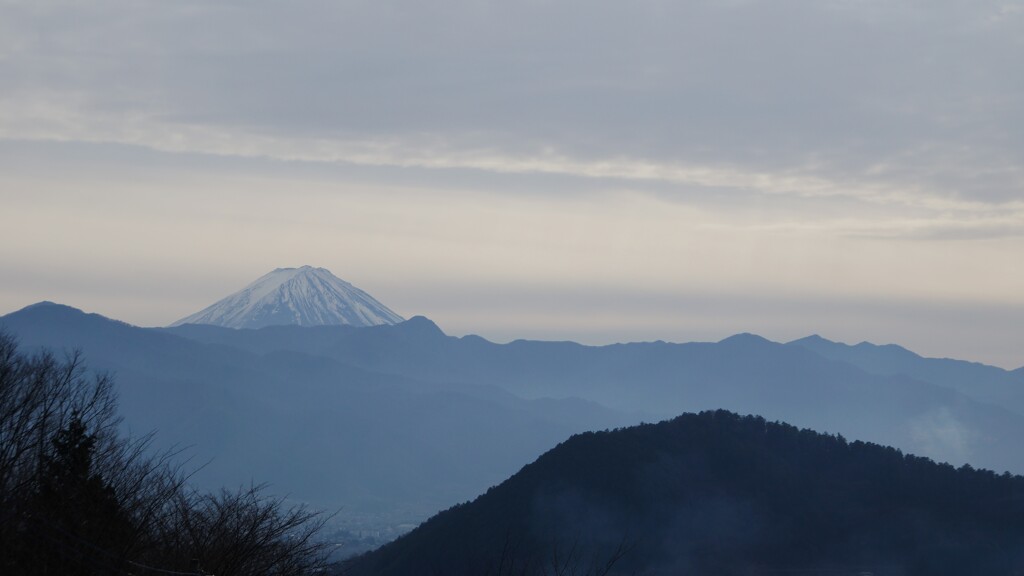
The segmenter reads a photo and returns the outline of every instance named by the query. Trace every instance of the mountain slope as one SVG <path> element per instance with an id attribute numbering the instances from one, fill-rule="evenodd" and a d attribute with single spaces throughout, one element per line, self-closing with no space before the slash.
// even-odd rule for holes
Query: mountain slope
<path id="1" fill-rule="evenodd" d="M 801 426 L 893 446 L 942 461 L 1024 473 L 1024 458 L 1015 439 L 1024 434 L 1024 417 L 1015 405 L 989 405 L 963 391 L 972 389 L 969 381 L 953 389 L 903 375 L 874 375 L 849 363 L 825 358 L 811 350 L 772 342 L 750 334 L 737 335 L 716 343 L 636 343 L 594 347 L 568 342 L 516 341 L 502 346 L 477 337 L 450 338 L 426 318 L 414 318 L 402 324 L 355 329 L 271 327 L 256 331 L 238 331 L 196 326 L 169 329 L 172 333 L 255 352 L 288 350 L 324 356 L 371 371 L 436 382 L 488 383 L 525 398 L 583 398 L 654 421 L 687 411 L 724 408 L 786 421 Z"/>
<path id="2" fill-rule="evenodd" d="M 501 346 L 477 337 L 450 338 L 427 318 L 417 317 L 399 324 L 357 328 L 349 326 L 274 326 L 252 331 L 191 324 L 169 329 L 141 329 L 59 305 L 35 306 L 0 319 L 26 345 L 84 349 L 90 368 L 115 370 L 127 421 L 137 432 L 158 428 L 161 443 L 197 446 L 196 462 L 216 457 L 199 475 L 213 486 L 263 478 L 297 497 L 322 505 L 429 512 L 482 491 L 572 432 L 660 419 L 662 414 L 724 407 L 858 439 L 893 445 L 940 460 L 1002 470 L 1024 471 L 1018 438 L 1024 437 L 1024 417 L 997 406 L 986 405 L 956 391 L 903 376 L 878 376 L 801 348 L 777 344 L 752 335 L 740 335 L 715 343 L 646 343 L 591 347 L 576 344 L 520 341 Z M 285 454 L 290 466 L 280 466 Z"/>
<path id="3" fill-rule="evenodd" d="M 338 325 L 367 326 L 399 323 L 402 318 L 365 292 L 338 278 L 325 269 L 303 266 L 299 268 L 279 268 L 263 276 L 243 289 L 194 314 L 175 322 L 172 326 L 187 324 L 207 324 L 233 328 L 258 328 L 271 325 L 296 325 L 305 326 Z"/>
<path id="4" fill-rule="evenodd" d="M 193 479 L 204 488 L 233 487 L 253 481 L 270 482 L 270 490 L 323 509 L 345 508 L 347 514 L 367 514 L 400 522 L 418 522 L 439 509 L 468 498 L 504 478 L 571 433 L 626 424 L 626 417 L 582 400 L 526 401 L 494 387 L 430 382 L 369 371 L 325 357 L 293 351 L 251 352 L 224 345 L 197 342 L 156 329 L 139 328 L 65 306 L 45 303 L 0 317 L 0 327 L 15 335 L 24 349 L 82 350 L 89 370 L 113 372 L 125 425 L 137 434 L 156 430 L 159 446 L 186 446 L 195 463 L 204 464 Z M 193 329 L 238 331 L 207 326 L 188 326 Z M 361 329 L 330 327 L 341 331 Z"/>
<path id="5" fill-rule="evenodd" d="M 971 362 L 945 358 L 926 358 L 897 345 L 876 345 L 865 341 L 855 345 L 840 344 L 815 335 L 790 342 L 786 345 L 810 350 L 823 357 L 850 363 L 872 374 L 887 375 L 903 375 L 954 389 L 979 400 L 1011 408 L 1024 415 L 1024 370 L 1008 371 L 997 367 Z"/>
<path id="6" fill-rule="evenodd" d="M 518 574 L 566 573 L 595 574 L 622 551 L 610 574 L 711 574 L 720 575 L 817 574 L 885 576 L 967 574 L 1010 575 L 1024 569 L 1024 478 L 944 465 L 876 445 L 854 442 L 752 417 L 718 411 L 686 415 L 658 424 L 574 436 L 473 502 L 444 511 L 405 536 L 355 561 L 349 571 L 354 576 L 377 576 L 435 574 Z"/>

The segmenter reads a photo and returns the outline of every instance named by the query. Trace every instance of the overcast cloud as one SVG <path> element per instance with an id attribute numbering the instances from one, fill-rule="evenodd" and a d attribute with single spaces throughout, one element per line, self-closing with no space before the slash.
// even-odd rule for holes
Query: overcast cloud
<path id="1" fill-rule="evenodd" d="M 1021 172 L 1023 74 L 1016 74 L 1024 49 L 1022 4 L 1003 2 L 756 2 L 452 2 L 101 2 L 35 2 L 7 4 L 4 9 L 4 135 L 91 138 L 173 148 L 318 159 L 369 157 L 384 163 L 419 162 L 479 166 L 483 155 L 494 169 L 530 170 L 530 160 L 563 165 L 556 169 L 586 174 L 588 164 L 611 161 L 670 169 L 695 167 L 761 175 L 814 176 L 836 186 L 876 184 L 923 189 L 920 194 L 998 202 L 1020 200 Z M 266 142 L 244 145 L 250 137 Z"/>
<path id="2" fill-rule="evenodd" d="M 280 2 L 0 1 L 0 199 L 4 203 L 2 312 L 56 294 L 69 303 L 141 324 L 163 324 L 197 310 L 278 265 L 323 264 L 404 314 L 426 313 L 448 329 L 504 336 L 554 335 L 594 341 L 726 336 L 710 327 L 668 330 L 715 309 L 723 327 L 744 326 L 777 338 L 821 331 L 825 336 L 903 341 L 923 352 L 973 357 L 1013 367 L 1024 363 L 1020 354 L 979 351 L 978 339 L 990 334 L 990 349 L 1024 348 L 1024 335 L 1010 324 L 1024 305 L 1024 1 L 592 1 Z M 890 300 L 934 310 L 939 305 L 991 319 L 943 343 L 935 334 L 957 332 L 949 314 L 914 314 L 918 332 L 891 323 Z M 822 298 L 877 321 L 858 323 L 799 312 L 792 303 Z M 533 330 L 494 310 L 513 300 L 537 310 Z M 662 314 L 634 302 L 662 302 L 656 295 L 675 295 Z M 733 304 L 708 305 L 707 294 L 728 294 Z M 769 311 L 757 316 L 739 302 L 763 302 Z M 44 235 L 45 223 L 62 222 L 62 233 Z M 593 292 L 616 298 L 580 299 Z"/>

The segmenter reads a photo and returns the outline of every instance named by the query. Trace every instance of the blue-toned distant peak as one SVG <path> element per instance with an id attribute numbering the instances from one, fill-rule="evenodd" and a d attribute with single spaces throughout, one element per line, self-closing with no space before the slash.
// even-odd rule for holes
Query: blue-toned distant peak
<path id="1" fill-rule="evenodd" d="M 10 313 L 7 317 L 38 317 L 41 315 L 52 317 L 82 317 L 86 316 L 97 317 L 108 319 L 97 314 L 87 314 L 83 310 L 70 306 L 50 301 L 41 301 L 34 304 L 29 305 L 17 311 Z"/>
<path id="2" fill-rule="evenodd" d="M 728 337 L 720 341 L 719 344 L 738 345 L 749 346 L 767 344 L 774 344 L 770 340 L 758 335 L 750 333 L 740 333 Z"/>
<path id="3" fill-rule="evenodd" d="M 816 345 L 833 345 L 836 343 L 817 334 L 814 334 L 788 342 L 789 345 L 811 346 Z"/>
<path id="4" fill-rule="evenodd" d="M 816 334 L 788 342 L 787 345 L 801 347 L 823 355 L 846 354 L 870 354 L 880 358 L 886 358 L 892 361 L 922 359 L 919 355 L 901 346 L 894 344 L 876 344 L 866 341 L 853 345 L 832 341 Z"/>
<path id="5" fill-rule="evenodd" d="M 438 325 L 431 320 L 421 315 L 417 315 L 405 321 L 398 326 L 404 333 L 413 334 L 420 336 L 446 336 Z"/>
<path id="6" fill-rule="evenodd" d="M 74 307 L 49 301 L 42 301 L 0 317 L 0 329 L 5 329 L 18 336 L 20 341 L 25 344 L 42 343 L 57 347 L 66 347 L 70 349 L 84 347 L 99 334 L 112 330 L 134 329 L 135 327 L 130 324 L 95 313 L 89 313 Z M 81 338 L 84 332 L 90 335 L 86 338 Z"/>
<path id="7" fill-rule="evenodd" d="M 23 307 L 19 312 L 24 312 L 33 310 L 46 308 L 61 309 L 66 309 L 74 311 L 81 312 L 81 310 L 65 305 L 46 300 Z"/>
<path id="8" fill-rule="evenodd" d="M 275 325 L 321 326 L 328 325 L 347 325 L 361 327 L 401 323 L 403 318 L 364 291 L 335 276 L 328 269 L 309 266 L 295 268 L 278 268 L 261 277 L 241 290 L 192 315 L 175 322 L 172 326 L 187 324 L 203 324 L 234 328 L 258 328 Z"/>

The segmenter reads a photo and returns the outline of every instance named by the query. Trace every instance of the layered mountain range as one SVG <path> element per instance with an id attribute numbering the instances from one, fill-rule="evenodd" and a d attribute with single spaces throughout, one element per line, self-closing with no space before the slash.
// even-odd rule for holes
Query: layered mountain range
<path id="1" fill-rule="evenodd" d="M 195 462 L 204 463 L 193 479 L 209 489 L 266 480 L 273 490 L 324 508 L 344 507 L 349 513 L 374 513 L 417 523 L 436 511 L 479 494 L 574 433 L 660 420 L 688 411 L 723 408 L 891 446 L 940 461 L 1024 473 L 1024 456 L 1016 442 L 1024 433 L 1024 372 L 949 360 L 925 359 L 899 347 L 847 346 L 815 337 L 782 344 L 744 333 L 716 343 L 635 343 L 593 347 L 567 342 L 518 341 L 500 345 L 476 336 L 450 337 L 426 317 L 370 326 L 338 325 L 303 326 L 294 314 L 282 316 L 289 324 L 249 329 L 192 323 L 166 328 L 140 328 L 58 304 L 43 303 L 0 317 L 0 328 L 13 333 L 25 349 L 82 350 L 89 369 L 114 373 L 126 427 L 136 434 L 156 429 L 159 445 L 189 446 Z M 277 273 L 267 287 L 288 275 L 316 288 L 317 268 Z M 253 290 L 248 301 L 261 301 L 256 295 L 283 294 L 288 290 Z"/>

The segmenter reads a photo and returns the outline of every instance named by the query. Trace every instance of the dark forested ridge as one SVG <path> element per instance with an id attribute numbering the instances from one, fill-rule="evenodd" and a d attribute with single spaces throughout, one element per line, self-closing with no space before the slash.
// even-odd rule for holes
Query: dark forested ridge
<path id="1" fill-rule="evenodd" d="M 684 415 L 662 423 L 574 436 L 474 501 L 442 512 L 408 535 L 352 563 L 352 575 L 475 574 L 552 574 L 567 566 L 578 573 L 603 574 L 609 560 L 615 560 L 610 573 L 747 575 L 792 573 L 900 575 L 1019 574 L 1024 570 L 1024 477 L 934 463 L 893 449 L 720 411 Z"/>

